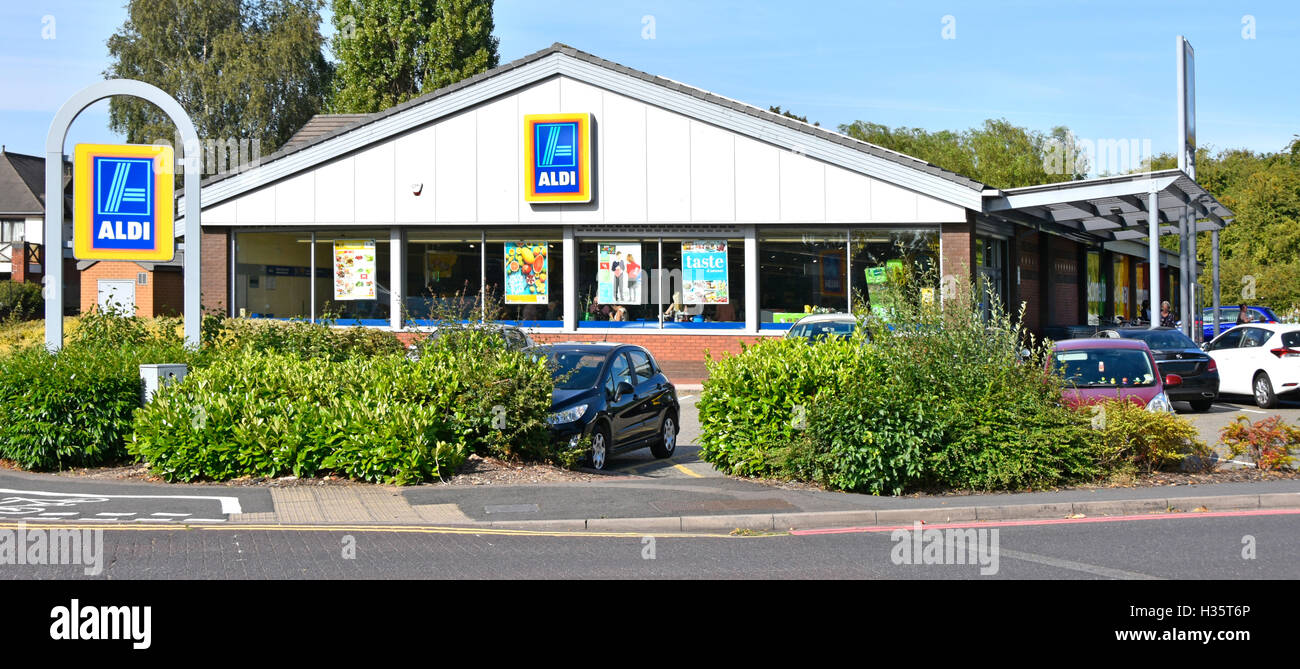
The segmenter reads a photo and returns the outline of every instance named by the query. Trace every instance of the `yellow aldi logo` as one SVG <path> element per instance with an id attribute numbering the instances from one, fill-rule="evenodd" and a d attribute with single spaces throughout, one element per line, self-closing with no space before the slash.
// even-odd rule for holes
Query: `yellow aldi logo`
<path id="1" fill-rule="evenodd" d="M 591 119 L 588 113 L 525 115 L 525 201 L 539 203 L 554 202 L 585 203 L 592 201 L 591 166 Z"/>
<path id="2" fill-rule="evenodd" d="M 74 167 L 74 256 L 80 260 L 111 260 L 165 262 L 172 260 L 174 255 L 173 212 L 174 152 L 170 146 L 78 144 L 75 148 Z"/>

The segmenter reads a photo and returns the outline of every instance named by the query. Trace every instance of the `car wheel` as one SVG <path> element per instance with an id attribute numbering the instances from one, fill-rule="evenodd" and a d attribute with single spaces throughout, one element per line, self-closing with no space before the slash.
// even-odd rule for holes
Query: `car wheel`
<path id="1" fill-rule="evenodd" d="M 591 435 L 591 452 L 589 459 L 592 468 L 598 470 L 603 470 L 606 468 L 610 446 L 610 440 L 607 428 L 602 424 L 598 424 L 594 429 Z"/>
<path id="2" fill-rule="evenodd" d="M 1189 402 L 1192 408 L 1195 412 L 1202 413 L 1207 411 L 1212 407 L 1213 400 L 1209 399 L 1204 399 L 1200 400 L 1193 400 Z"/>
<path id="3" fill-rule="evenodd" d="M 678 430 L 677 417 L 673 412 L 669 412 L 665 417 L 661 426 L 660 437 L 651 447 L 652 454 L 657 458 L 669 458 L 674 454 L 678 435 Z"/>
<path id="4" fill-rule="evenodd" d="M 1267 409 L 1273 409 L 1279 404 L 1276 396 L 1272 389 L 1271 381 L 1266 372 L 1258 372 L 1254 379 L 1254 394 L 1256 403 L 1260 408 Z"/>

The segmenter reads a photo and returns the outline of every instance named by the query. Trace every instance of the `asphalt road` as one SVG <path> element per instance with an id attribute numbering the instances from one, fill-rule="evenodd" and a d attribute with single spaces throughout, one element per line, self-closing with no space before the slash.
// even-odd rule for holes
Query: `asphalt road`
<path id="1" fill-rule="evenodd" d="M 1204 413 L 1196 413 L 1188 404 L 1181 402 L 1174 402 L 1175 411 L 1192 422 L 1199 430 L 1203 441 L 1212 446 L 1219 442 L 1222 429 L 1236 420 L 1238 416 L 1244 416 L 1253 422 L 1275 415 L 1281 416 L 1284 421 L 1293 425 L 1300 425 L 1300 401 L 1282 401 L 1278 408 L 1270 410 L 1260 409 L 1249 396 L 1237 396 L 1225 395 L 1212 405 L 1211 409 Z M 1226 455 L 1220 447 L 1220 453 Z M 1249 460 L 1243 456 L 1242 461 Z"/>
<path id="2" fill-rule="evenodd" d="M 1300 579 L 1300 515 L 1292 512 L 1214 517 L 1181 515 L 1137 520 L 1056 521 L 1052 524 L 984 524 L 977 527 L 986 532 L 998 531 L 996 552 L 991 534 L 985 535 L 985 551 L 973 553 L 968 564 L 911 564 L 902 559 L 899 546 L 914 539 L 885 531 L 744 537 L 718 536 L 590 536 L 456 532 L 270 529 L 249 530 L 227 526 L 195 530 L 123 525 L 105 526 L 102 537 L 103 573 L 88 577 L 82 565 L 46 566 L 0 564 L 0 579 L 307 579 L 330 578 L 361 579 L 701 579 L 1047 579 Z"/>

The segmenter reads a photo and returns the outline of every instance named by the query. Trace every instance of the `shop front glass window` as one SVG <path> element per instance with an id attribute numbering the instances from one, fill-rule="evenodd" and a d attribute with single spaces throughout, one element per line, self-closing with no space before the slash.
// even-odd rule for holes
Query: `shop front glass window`
<path id="1" fill-rule="evenodd" d="M 878 317 L 888 318 L 889 305 L 898 299 L 935 299 L 938 283 L 938 266 L 939 236 L 935 230 L 923 229 L 912 230 L 858 229 L 852 232 L 850 285 L 853 293 L 853 307 L 855 312 L 869 310 Z"/>
<path id="2" fill-rule="evenodd" d="M 479 320 L 481 316 L 479 297 L 482 286 L 482 239 L 480 230 L 467 228 L 447 230 L 428 230 L 412 229 L 407 232 L 405 252 L 405 319 L 418 325 L 430 325 L 440 321 L 458 321 Z"/>
<path id="3" fill-rule="evenodd" d="M 652 275 L 652 293 L 661 297 L 664 328 L 715 327 L 743 327 L 745 319 L 745 267 L 743 238 L 702 237 L 662 238 L 663 259 L 662 270 Z"/>
<path id="4" fill-rule="evenodd" d="M 824 231 L 799 229 L 761 230 L 759 240 L 759 291 L 761 323 L 791 323 L 808 313 L 847 312 L 849 287 L 846 251 L 848 237 L 844 231 Z"/>
<path id="5" fill-rule="evenodd" d="M 391 247 L 389 229 L 378 229 L 338 231 L 326 230 L 317 232 L 315 250 L 317 272 L 316 317 L 341 325 L 390 326 L 391 302 Z"/>
<path id="6" fill-rule="evenodd" d="M 237 232 L 234 290 L 235 313 L 248 318 L 287 319 L 309 319 L 311 312 L 311 236 L 309 232 L 242 232 Z M 320 267 L 327 268 L 323 261 Z"/>
<path id="7" fill-rule="evenodd" d="M 578 317 L 580 327 L 659 327 L 659 303 L 661 296 L 654 294 L 655 283 L 652 279 L 653 272 L 660 268 L 657 239 L 615 239 L 606 240 L 584 239 L 579 241 L 576 270 L 578 279 Z"/>
<path id="8" fill-rule="evenodd" d="M 538 228 L 518 230 L 488 229 L 486 247 L 486 282 L 489 318 L 528 327 L 562 327 L 566 290 L 563 280 L 564 257 L 561 230 Z"/>

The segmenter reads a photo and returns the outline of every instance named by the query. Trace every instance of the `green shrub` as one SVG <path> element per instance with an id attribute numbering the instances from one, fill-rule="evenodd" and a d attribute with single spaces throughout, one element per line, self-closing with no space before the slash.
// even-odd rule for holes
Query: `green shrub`
<path id="1" fill-rule="evenodd" d="M 8 320 L 28 320 L 42 318 L 44 314 L 44 302 L 41 284 L 2 280 L 0 284 L 0 322 Z"/>
<path id="2" fill-rule="evenodd" d="M 1300 448 L 1300 428 L 1285 423 L 1280 416 L 1272 416 L 1252 423 L 1245 415 L 1238 415 L 1232 424 L 1225 426 L 1221 432 L 1221 443 L 1226 446 L 1232 459 L 1248 452 L 1258 469 L 1268 470 L 1287 467 L 1295 461 L 1292 453 Z"/>
<path id="3" fill-rule="evenodd" d="M 152 323 L 111 313 L 93 312 L 82 317 L 79 326 L 67 336 L 65 346 L 56 354 L 50 354 L 41 346 L 31 346 L 0 358 L 0 457 L 10 459 L 27 469 L 48 470 L 101 465 L 121 461 L 127 454 L 124 445 L 132 430 L 133 412 L 139 407 L 141 392 L 139 365 L 146 363 L 198 363 L 202 356 L 185 349 L 172 321 Z"/>
<path id="4" fill-rule="evenodd" d="M 486 344 L 477 350 L 433 352 L 414 362 L 400 355 L 352 357 L 338 361 L 292 353 L 259 351 L 250 347 L 221 358 L 157 395 L 138 415 L 130 453 L 150 464 L 153 471 L 169 481 L 222 480 L 244 476 L 315 476 L 328 472 L 367 481 L 400 484 L 415 483 L 453 474 L 471 452 L 502 457 L 559 460 L 560 452 L 550 439 L 545 420 L 552 388 L 546 368 L 522 353 L 492 349 Z"/>
<path id="5" fill-rule="evenodd" d="M 335 328 L 324 322 L 256 320 L 208 316 L 204 318 L 203 338 L 205 345 L 224 351 L 235 351 L 246 349 L 257 351 L 286 353 L 305 358 L 317 358 L 339 361 L 355 356 L 379 356 L 405 352 L 405 348 L 399 339 L 390 332 L 368 328 Z"/>
<path id="6" fill-rule="evenodd" d="M 708 374 L 701 397 L 697 404 L 701 429 L 701 457 L 722 469 L 738 475 L 777 475 L 782 467 L 780 461 L 784 456 L 780 449 L 796 440 L 797 433 L 808 421 L 808 413 L 819 393 L 832 392 L 850 383 L 866 383 L 860 376 L 868 361 L 862 340 L 829 340 L 813 345 L 794 339 L 769 339 L 744 349 L 741 353 L 707 361 Z"/>
<path id="7" fill-rule="evenodd" d="M 1173 413 L 1149 411 L 1139 403 L 1117 397 L 1094 406 L 1080 408 L 1079 413 L 1089 416 L 1092 424 L 1097 430 L 1095 457 L 1102 470 L 1117 473 L 1147 473 L 1160 469 L 1176 468 L 1186 461 L 1198 469 L 1210 468 L 1212 452 L 1200 439 L 1197 429 L 1186 419 Z"/>
<path id="8" fill-rule="evenodd" d="M 1040 366 L 1046 349 L 1019 329 L 991 295 L 988 317 L 981 317 L 969 289 L 956 291 L 941 305 L 923 299 L 914 276 L 891 276 L 896 288 L 890 301 L 858 317 L 871 336 L 809 344 L 794 340 L 768 341 L 710 365 L 710 375 L 700 401 L 701 457 L 733 474 L 766 475 L 816 481 L 829 488 L 890 495 L 927 487 L 988 490 L 1047 486 L 1094 477 L 1098 473 L 1088 421 L 1061 406 L 1060 386 Z M 1020 358 L 1025 347 L 1030 349 L 1029 361 Z"/>

